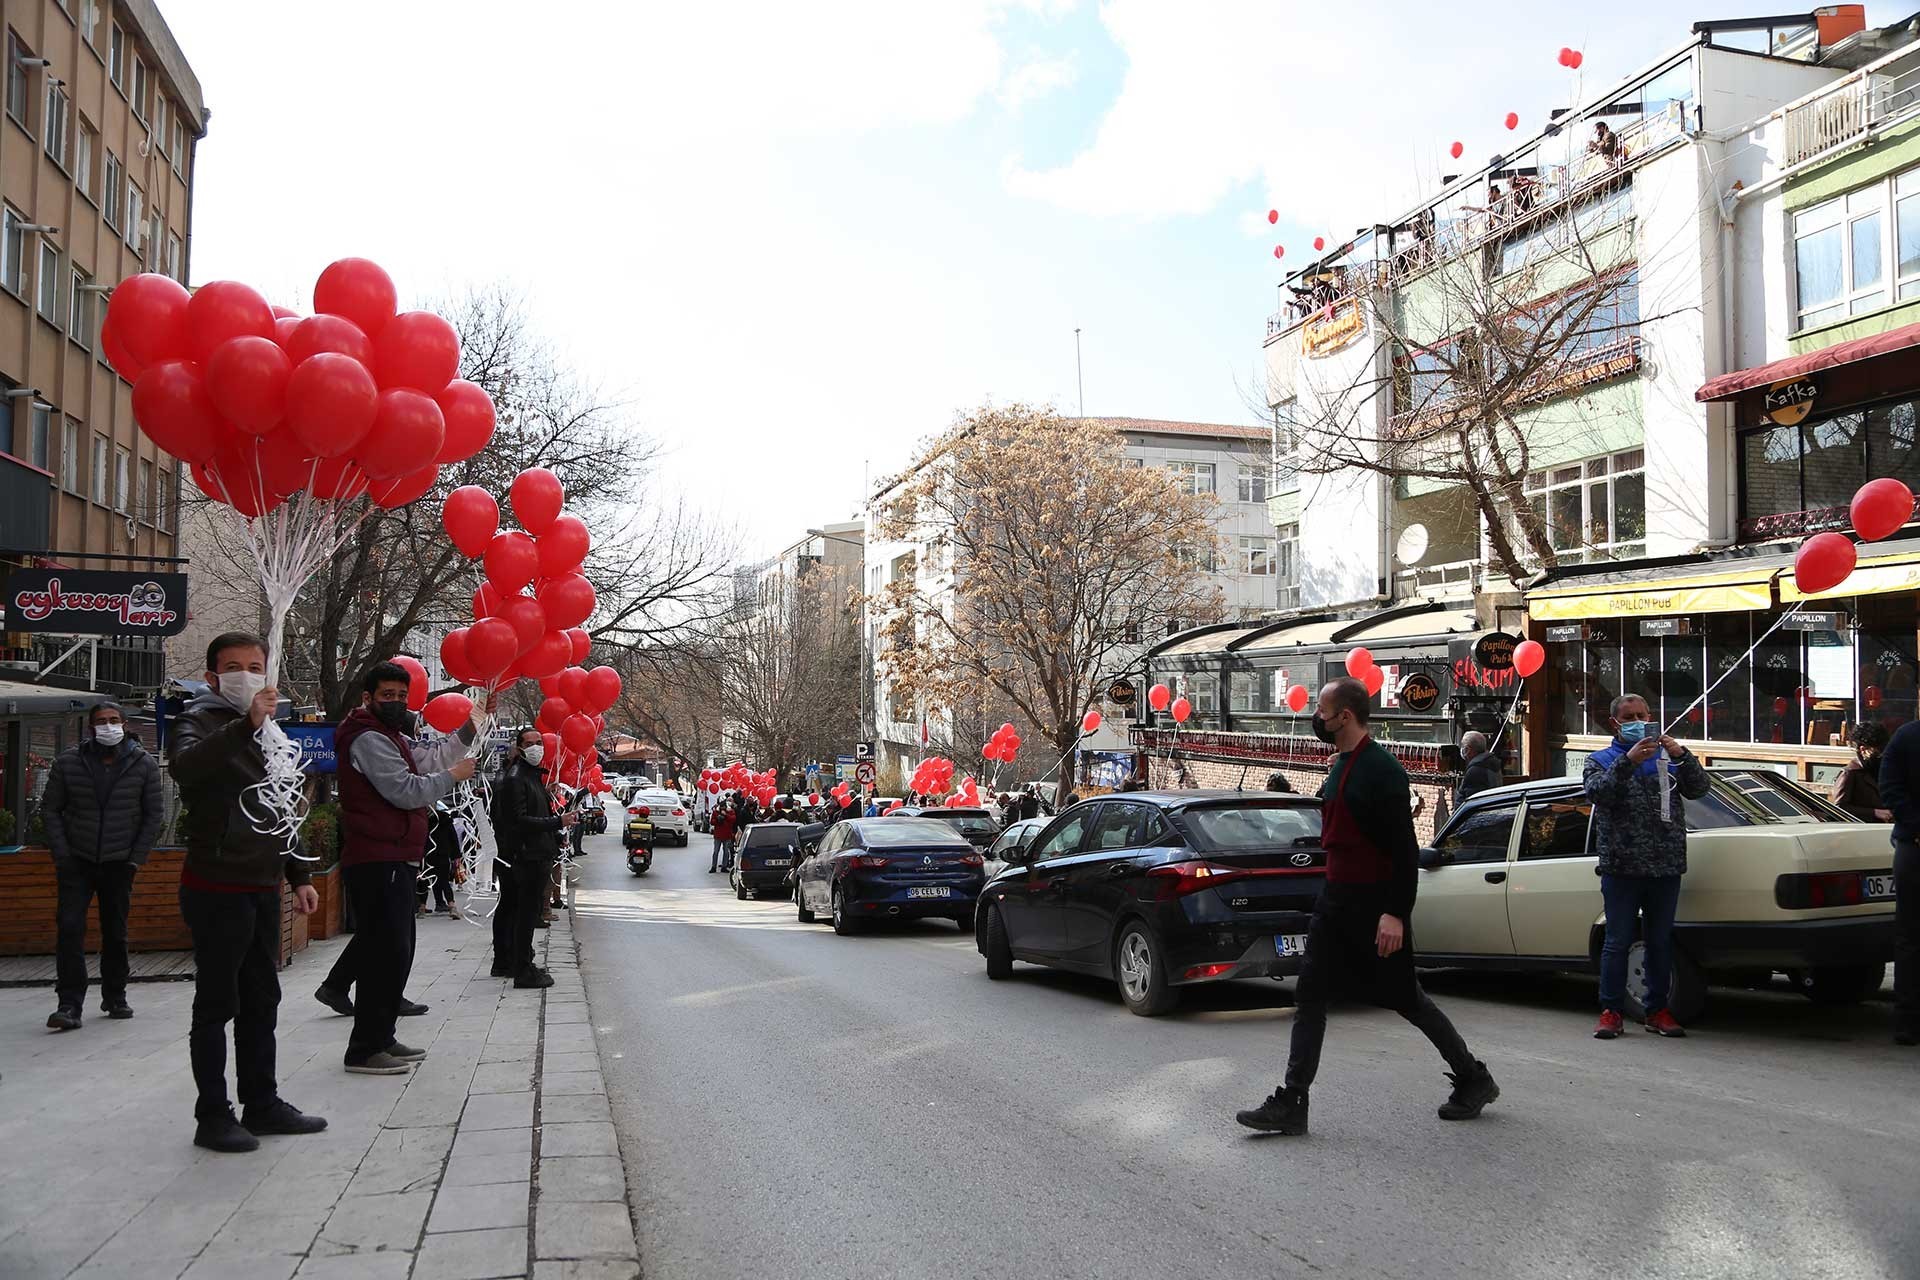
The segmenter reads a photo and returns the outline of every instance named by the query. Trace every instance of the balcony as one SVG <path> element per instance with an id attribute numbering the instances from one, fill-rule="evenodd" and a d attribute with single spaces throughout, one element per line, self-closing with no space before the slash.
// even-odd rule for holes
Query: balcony
<path id="1" fill-rule="evenodd" d="M 1639 369 L 1642 357 L 1641 336 L 1633 332 L 1570 357 L 1554 367 L 1540 369 L 1522 384 L 1507 389 L 1501 409 L 1509 411 L 1536 404 Z M 1477 414 L 1474 405 L 1460 405 L 1459 398 L 1436 396 L 1424 404 L 1397 412 L 1389 420 L 1386 435 L 1395 440 L 1417 440 L 1437 430 L 1444 430 Z"/>
<path id="2" fill-rule="evenodd" d="M 1780 164 L 1790 168 L 1861 140 L 1885 125 L 1912 116 L 1920 102 L 1920 54 L 1905 48 L 1875 66 L 1865 68 L 1820 95 L 1788 107 L 1784 113 L 1784 141 Z"/>
<path id="3" fill-rule="evenodd" d="M 1485 565 L 1481 560 L 1473 559 L 1413 567 L 1397 570 L 1394 575 L 1394 599 L 1399 600 L 1429 599 L 1438 600 L 1454 600 L 1470 598 L 1479 593 Z"/>
<path id="4" fill-rule="evenodd" d="M 7 454 L 0 453 L 0 547 L 15 551 L 44 552 L 48 550 L 51 531 L 52 475 Z"/>
<path id="5" fill-rule="evenodd" d="M 1743 542 L 1760 542 L 1796 538 L 1822 531 L 1851 529 L 1851 517 L 1849 507 L 1839 506 L 1768 514 L 1740 519 L 1738 530 L 1739 540 Z"/>

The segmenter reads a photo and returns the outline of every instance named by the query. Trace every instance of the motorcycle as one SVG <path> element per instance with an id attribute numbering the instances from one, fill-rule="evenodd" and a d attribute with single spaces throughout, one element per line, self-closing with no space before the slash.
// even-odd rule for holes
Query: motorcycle
<path id="1" fill-rule="evenodd" d="M 650 810 L 645 806 L 637 806 L 630 810 L 623 832 L 623 843 L 627 853 L 627 867 L 635 877 L 649 871 L 653 858 L 654 828 L 650 820 Z"/>

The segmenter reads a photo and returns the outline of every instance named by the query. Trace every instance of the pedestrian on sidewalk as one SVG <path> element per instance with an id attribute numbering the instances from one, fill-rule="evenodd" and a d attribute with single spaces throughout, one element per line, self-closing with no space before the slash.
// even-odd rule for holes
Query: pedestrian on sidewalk
<path id="1" fill-rule="evenodd" d="M 733 844 L 736 832 L 736 812 L 730 799 L 722 802 L 714 812 L 711 823 L 713 839 L 713 847 L 709 870 L 710 874 L 722 869 L 730 871 L 733 859 Z"/>
<path id="2" fill-rule="evenodd" d="M 319 903 L 295 841 L 257 829 L 244 800 L 249 790 L 266 779 L 265 759 L 255 734 L 276 711 L 279 692 L 268 683 L 266 642 L 246 632 L 218 635 L 208 647 L 206 679 L 211 689 L 195 697 L 175 722 L 169 769 L 181 795 L 186 853 L 179 894 L 182 914 L 193 936 L 196 980 L 188 1047 L 197 1091 L 195 1144 L 215 1151 L 244 1152 L 258 1148 L 258 1135 L 313 1133 L 327 1127 L 324 1118 L 304 1114 L 278 1096 L 275 1072 L 282 878 L 292 887 L 293 907 L 309 915 Z M 232 1021 L 240 1120 L 236 1120 L 226 1094 L 227 1023 Z"/>
<path id="3" fill-rule="evenodd" d="M 113 1020 L 134 1016 L 125 996 L 128 976 L 127 923 L 135 874 L 147 860 L 163 822 L 163 801 L 157 763 L 137 739 L 126 738 L 124 710 L 112 701 L 97 704 L 89 713 L 90 738 L 61 753 L 52 764 L 42 799 L 42 811 L 55 869 L 57 890 L 56 1009 L 47 1022 L 48 1028 L 63 1031 L 80 1028 L 88 980 L 85 959 L 85 932 L 90 901 L 98 897 L 102 1010 Z"/>
<path id="4" fill-rule="evenodd" d="M 528 726 L 518 732 L 510 763 L 497 782 L 494 815 L 496 845 L 511 864 L 513 899 L 507 955 L 499 953 L 500 934 L 496 932 L 495 976 L 512 976 L 516 989 L 551 987 L 553 979 L 533 962 L 533 936 L 546 906 L 550 871 L 558 858 L 561 835 L 579 818 L 576 813 L 556 814 L 541 766 L 545 755 L 538 727 Z"/>
<path id="5" fill-rule="evenodd" d="M 1672 970 L 1672 932 L 1686 859 L 1686 826 L 1683 800 L 1704 797 L 1711 783 L 1696 757 L 1652 721 L 1648 702 L 1638 695 L 1623 694 L 1613 700 L 1608 714 L 1617 728 L 1613 743 L 1590 756 L 1583 771 L 1583 789 L 1592 802 L 1592 834 L 1606 917 L 1599 986 L 1600 1016 L 1593 1035 L 1599 1039 L 1615 1039 L 1621 1034 L 1628 954 L 1638 932 L 1644 941 L 1646 1030 L 1669 1038 L 1687 1034 L 1668 1007 Z"/>
<path id="6" fill-rule="evenodd" d="M 1895 1043 L 1908 1046 L 1920 1044 L 1920 721 L 1909 721 L 1893 733 L 1880 760 L 1879 804 L 1891 812 L 1895 901 L 1894 968 L 1895 1007 L 1893 1036 Z"/>
<path id="7" fill-rule="evenodd" d="M 1482 791 L 1501 785 L 1504 780 L 1504 764 L 1499 754 L 1491 750 L 1487 736 L 1477 731 L 1470 731 L 1462 736 L 1458 748 L 1465 764 L 1454 795 L 1456 804 Z"/>
<path id="8" fill-rule="evenodd" d="M 1451 1068 L 1452 1092 L 1437 1114 L 1448 1121 L 1475 1118 L 1500 1092 L 1486 1066 L 1473 1057 L 1457 1031 L 1417 983 L 1410 919 L 1417 889 L 1417 849 L 1409 781 L 1401 762 L 1371 738 L 1369 694 L 1359 679 L 1340 678 L 1322 688 L 1313 724 L 1315 734 L 1337 750 L 1321 790 L 1326 877 L 1308 934 L 1304 964 L 1296 985 L 1291 1049 L 1284 1083 L 1258 1108 L 1237 1113 L 1239 1124 L 1267 1132 L 1302 1136 L 1308 1131 L 1309 1092 L 1318 1071 L 1330 998 L 1340 990 L 1399 1013 L 1427 1036 Z"/>
<path id="9" fill-rule="evenodd" d="M 394 662 L 379 662 L 363 678 L 362 702 L 343 720 L 335 737 L 341 810 L 341 867 L 359 927 L 348 950 L 357 952 L 348 973 L 357 987 L 353 1025 L 344 1055 L 345 1070 L 358 1074 L 404 1074 L 426 1054 L 397 1041 L 395 1030 L 416 941 L 415 887 L 425 856 L 432 806 L 474 774 L 477 764 L 467 752 L 477 733 L 470 721 L 455 734 L 416 746 L 408 740 L 416 725 L 408 703 L 410 673 Z M 330 990 L 324 985 L 316 995 L 326 1004 Z"/>
<path id="10" fill-rule="evenodd" d="M 423 874 L 416 890 L 417 915 L 448 914 L 455 920 L 463 916 L 455 903 L 454 887 L 460 878 L 461 851 L 458 833 L 450 802 L 445 797 L 432 806 Z M 403 996 L 402 1016 L 405 1016 L 407 1002 Z"/>
<path id="11" fill-rule="evenodd" d="M 1854 726 L 1849 735 L 1855 754 L 1835 781 L 1831 793 L 1832 801 L 1860 821 L 1872 823 L 1891 822 L 1892 814 L 1882 803 L 1879 787 L 1881 757 L 1889 742 L 1889 732 L 1882 724 L 1864 723 Z"/>

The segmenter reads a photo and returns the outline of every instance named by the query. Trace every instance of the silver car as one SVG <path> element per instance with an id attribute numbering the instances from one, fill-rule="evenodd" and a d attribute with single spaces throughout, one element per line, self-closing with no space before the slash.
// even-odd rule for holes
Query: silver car
<path id="1" fill-rule="evenodd" d="M 635 790 L 626 801 L 628 812 L 642 806 L 646 806 L 657 837 L 669 837 L 683 847 L 688 844 L 691 827 L 691 805 L 687 799 L 675 791 L 663 788 L 641 788 Z"/>

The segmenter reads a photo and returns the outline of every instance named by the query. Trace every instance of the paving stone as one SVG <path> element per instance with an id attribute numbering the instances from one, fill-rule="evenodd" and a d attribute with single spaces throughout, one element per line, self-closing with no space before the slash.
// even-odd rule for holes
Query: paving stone
<path id="1" fill-rule="evenodd" d="M 492 1155 L 456 1156 L 448 1161 L 441 1187 L 458 1187 L 512 1183 L 526 1185 L 530 1177 L 528 1165 L 507 1157 Z"/>
<path id="2" fill-rule="evenodd" d="M 531 1064 L 539 1051 L 536 1042 L 496 1044 L 489 1042 L 483 1049 L 479 1060 L 482 1065 L 494 1063 L 513 1062 L 523 1062 Z"/>
<path id="3" fill-rule="evenodd" d="M 327 1256 L 310 1255 L 295 1273 L 295 1280 L 407 1280 L 414 1261 L 413 1253 L 402 1251 L 387 1251 L 374 1253 L 346 1254 Z"/>
<path id="4" fill-rule="evenodd" d="M 539 1169 L 538 1182 L 541 1201 L 612 1201 L 626 1196 L 625 1176 L 620 1160 L 615 1157 L 601 1156 L 547 1157 L 543 1155 Z"/>
<path id="5" fill-rule="evenodd" d="M 495 1158 L 517 1156 L 526 1162 L 531 1160 L 531 1128 L 472 1130 L 463 1128 L 456 1137 L 452 1150 L 453 1157 L 480 1156 Z"/>
<path id="6" fill-rule="evenodd" d="M 586 1071 L 598 1071 L 600 1067 L 600 1057 L 597 1053 L 587 1052 L 558 1053 L 548 1050 L 542 1060 L 542 1073 L 553 1074 Z"/>
<path id="7" fill-rule="evenodd" d="M 599 1070 L 591 1071 L 550 1073 L 543 1073 L 541 1080 L 541 1091 L 543 1096 L 559 1094 L 605 1094 L 604 1081 Z"/>
<path id="8" fill-rule="evenodd" d="M 638 1258 L 628 1207 L 623 1202 L 551 1202 L 543 1200 L 536 1211 L 536 1257 L 561 1258 Z"/>
<path id="9" fill-rule="evenodd" d="M 546 1094 L 541 1097 L 540 1112 L 542 1123 L 558 1123 L 582 1121 L 610 1121 L 610 1111 L 606 1094 Z"/>
<path id="10" fill-rule="evenodd" d="M 531 1088 L 532 1074 L 532 1062 L 482 1064 L 474 1070 L 467 1092 L 471 1094 L 491 1094 L 524 1092 Z"/>
<path id="11" fill-rule="evenodd" d="M 427 1127 L 386 1129 L 380 1133 L 345 1189 L 345 1195 L 355 1196 L 431 1189 L 436 1183 L 455 1136 L 453 1125 Z"/>
<path id="12" fill-rule="evenodd" d="M 181 1280 L 290 1280 L 304 1259 L 301 1254 L 269 1253 L 255 1248 L 212 1245 L 198 1257 L 182 1275 Z"/>
<path id="13" fill-rule="evenodd" d="M 432 1190 L 415 1192 L 343 1197 L 336 1205 L 313 1245 L 313 1253 L 358 1253 L 411 1249 L 416 1243 L 434 1197 Z"/>
<path id="14" fill-rule="evenodd" d="M 528 1127 L 533 1123 L 534 1093 L 529 1090 L 524 1092 L 476 1094 L 470 1096 L 462 1116 L 461 1125 L 463 1131 Z"/>
<path id="15" fill-rule="evenodd" d="M 495 1280 L 502 1277 L 524 1277 L 527 1273 L 527 1231 L 522 1227 L 466 1231 L 427 1236 L 423 1243 L 412 1276 L 414 1280 Z"/>
<path id="16" fill-rule="evenodd" d="M 550 1002 L 543 1019 L 549 1028 L 559 1025 L 586 1025 L 589 1021 L 586 1005 L 580 1003 L 562 1004 Z"/>
<path id="17" fill-rule="evenodd" d="M 593 1259 L 536 1260 L 532 1280 L 640 1280 L 641 1274 L 637 1260 Z"/>
<path id="18" fill-rule="evenodd" d="M 541 1156 L 618 1156 L 616 1135 L 612 1123 L 603 1121 L 542 1124 Z"/>
<path id="19" fill-rule="evenodd" d="M 528 1223 L 529 1197 L 525 1184 L 499 1184 L 460 1188 L 442 1188 L 427 1222 L 427 1232 L 464 1232 L 492 1228 L 524 1228 Z"/>

